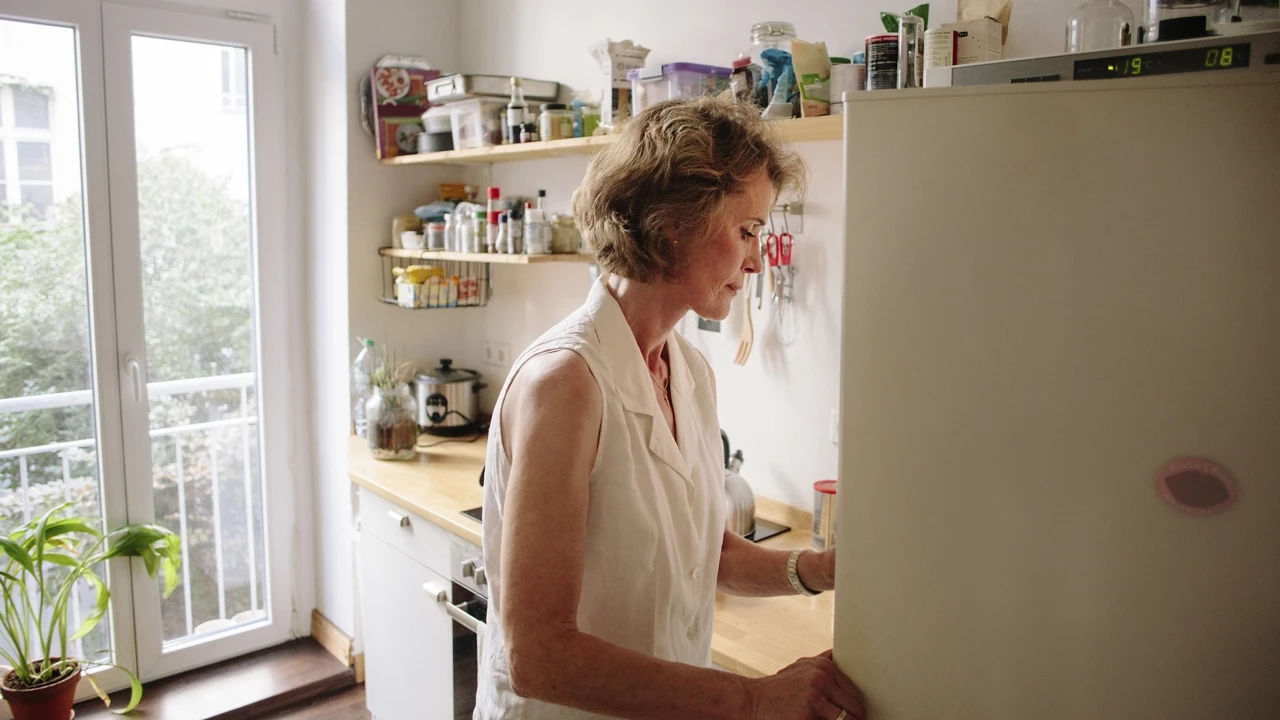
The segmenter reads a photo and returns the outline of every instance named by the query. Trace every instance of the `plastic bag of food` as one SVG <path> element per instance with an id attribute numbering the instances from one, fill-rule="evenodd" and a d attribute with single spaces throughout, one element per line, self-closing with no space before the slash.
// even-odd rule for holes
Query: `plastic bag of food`
<path id="1" fill-rule="evenodd" d="M 792 41 L 792 60 L 801 103 L 801 117 L 814 117 L 830 114 L 830 86 L 831 64 L 825 42 L 812 43 L 796 39 Z"/>

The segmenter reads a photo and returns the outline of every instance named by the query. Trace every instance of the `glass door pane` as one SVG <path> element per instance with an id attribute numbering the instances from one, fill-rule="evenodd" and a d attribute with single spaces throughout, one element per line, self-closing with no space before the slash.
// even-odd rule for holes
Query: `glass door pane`
<path id="1" fill-rule="evenodd" d="M 74 27 L 0 19 L 0 444 L 0 530 L 5 533 L 63 502 L 73 503 L 70 511 L 90 519 L 101 529 L 104 516 L 102 452 L 98 430 L 99 388 L 95 388 L 85 203 L 77 32 Z M 89 636 L 70 644 L 69 653 L 82 657 L 113 651 L 110 614 Z M 71 621 L 77 626 L 93 605 L 93 588 L 81 583 L 71 608 Z"/>
<path id="2" fill-rule="evenodd" d="M 269 618 L 262 479 L 258 424 L 257 305 L 254 263 L 250 103 L 246 102 L 248 51 L 242 47 L 140 35 L 131 36 L 134 140 L 136 161 L 138 228 L 154 519 L 182 536 L 183 562 L 179 589 L 160 604 L 164 650 Z"/>

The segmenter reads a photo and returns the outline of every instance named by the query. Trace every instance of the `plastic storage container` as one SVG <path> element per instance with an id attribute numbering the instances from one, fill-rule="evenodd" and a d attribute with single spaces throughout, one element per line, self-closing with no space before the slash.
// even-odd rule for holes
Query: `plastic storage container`
<path id="1" fill-rule="evenodd" d="M 418 153 L 444 151 L 453 149 L 451 110 L 445 106 L 433 106 L 422 114 L 424 132 L 418 137 Z"/>
<path id="2" fill-rule="evenodd" d="M 649 106 L 664 100 L 675 98 L 694 98 L 706 95 L 715 95 L 728 88 L 732 68 L 689 63 L 673 63 L 655 67 L 649 67 L 628 71 L 627 76 L 632 85 L 632 114 L 636 115 Z"/>
<path id="3" fill-rule="evenodd" d="M 459 150 L 502 144 L 502 113 L 506 105 L 505 101 L 490 99 L 476 98 L 447 104 L 451 114 L 451 130 L 454 149 Z"/>

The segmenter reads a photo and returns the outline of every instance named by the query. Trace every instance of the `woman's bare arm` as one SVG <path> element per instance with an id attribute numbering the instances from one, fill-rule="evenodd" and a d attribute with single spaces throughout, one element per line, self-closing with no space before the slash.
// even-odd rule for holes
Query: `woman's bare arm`
<path id="1" fill-rule="evenodd" d="M 720 590 L 731 594 L 749 596 L 766 596 L 796 594 L 788 579 L 786 569 L 790 551 L 765 549 L 726 529 L 724 535 L 717 582 Z M 835 550 L 822 552 L 805 550 L 799 557 L 797 572 L 802 583 L 812 591 L 831 590 L 834 586 L 834 572 Z"/>

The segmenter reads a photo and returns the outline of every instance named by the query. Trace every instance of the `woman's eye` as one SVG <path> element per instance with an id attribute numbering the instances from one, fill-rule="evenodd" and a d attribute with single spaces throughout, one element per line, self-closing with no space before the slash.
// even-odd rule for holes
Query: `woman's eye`
<path id="1" fill-rule="evenodd" d="M 757 237 L 754 233 L 750 232 L 749 230 L 743 229 L 742 234 L 743 239 L 753 239 Z"/>

